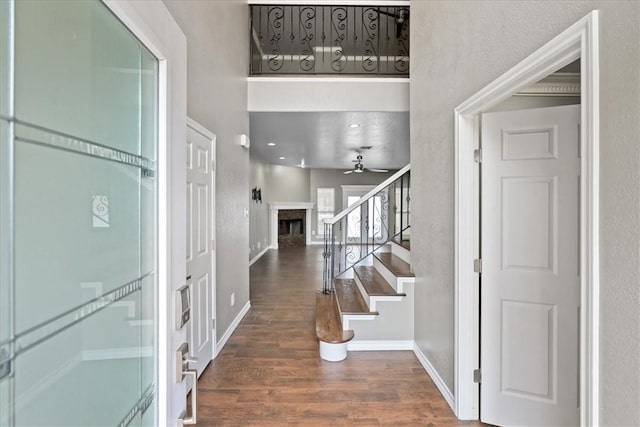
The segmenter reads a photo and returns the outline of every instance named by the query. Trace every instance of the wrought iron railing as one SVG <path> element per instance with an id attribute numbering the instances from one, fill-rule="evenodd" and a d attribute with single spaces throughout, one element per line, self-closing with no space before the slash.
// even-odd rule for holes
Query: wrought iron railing
<path id="1" fill-rule="evenodd" d="M 331 219 L 324 221 L 324 240 L 323 293 L 334 293 L 333 279 L 364 259 L 390 240 L 395 239 L 401 242 L 408 240 L 410 229 L 410 164 L 402 169 L 368 193 L 352 205 Z"/>
<path id="2" fill-rule="evenodd" d="M 374 7 L 370 6 L 300 5 L 252 5 L 250 9 L 251 25 L 251 75 L 292 74 L 345 74 L 409 76 L 409 6 L 396 6 Z"/>

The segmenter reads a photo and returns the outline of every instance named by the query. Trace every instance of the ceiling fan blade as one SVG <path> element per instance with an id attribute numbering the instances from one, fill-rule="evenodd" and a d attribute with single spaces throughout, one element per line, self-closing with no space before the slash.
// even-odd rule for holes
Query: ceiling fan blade
<path id="1" fill-rule="evenodd" d="M 374 169 L 368 168 L 367 170 L 371 172 L 375 172 L 384 173 L 390 172 L 388 170 L 384 169 Z"/>
<path id="2" fill-rule="evenodd" d="M 344 174 L 348 174 L 353 173 L 353 170 L 348 170 L 344 172 Z"/>

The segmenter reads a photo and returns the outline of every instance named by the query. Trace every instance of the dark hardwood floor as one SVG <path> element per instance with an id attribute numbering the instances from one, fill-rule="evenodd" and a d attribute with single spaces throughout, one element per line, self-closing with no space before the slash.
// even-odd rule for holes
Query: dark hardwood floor
<path id="1" fill-rule="evenodd" d="M 199 379 L 198 426 L 289 426 L 293 425 L 324 426 L 358 425 L 367 426 L 390 425 L 425 426 L 480 426 L 480 423 L 458 421 L 413 353 L 409 351 L 377 352 L 350 352 L 347 359 L 341 362 L 326 362 L 319 358 L 314 322 L 315 292 L 321 288 L 322 257 L 320 247 L 269 250 L 251 269 L 251 309 L 221 352 Z"/>

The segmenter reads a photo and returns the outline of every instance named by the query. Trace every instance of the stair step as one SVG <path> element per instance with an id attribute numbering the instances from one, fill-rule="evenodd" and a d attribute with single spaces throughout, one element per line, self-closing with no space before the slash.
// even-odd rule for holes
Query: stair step
<path id="1" fill-rule="evenodd" d="M 360 280 L 365 290 L 369 296 L 406 296 L 406 293 L 397 293 L 393 288 L 373 266 L 359 266 L 354 269 Z"/>
<path id="2" fill-rule="evenodd" d="M 406 239 L 407 240 L 402 240 L 398 237 L 397 237 L 393 239 L 394 242 L 401 246 L 410 251 L 411 250 L 410 245 L 410 240 Z"/>
<path id="3" fill-rule="evenodd" d="M 318 339 L 323 342 L 336 344 L 343 343 L 353 340 L 354 334 L 352 330 L 343 331 L 342 324 L 335 295 L 318 292 L 316 295 L 316 334 Z"/>
<path id="4" fill-rule="evenodd" d="M 339 310 L 342 315 L 364 315 L 379 314 L 376 312 L 370 312 L 367 305 L 358 289 L 357 285 L 353 279 L 334 279 L 335 291 L 338 303 Z"/>
<path id="5" fill-rule="evenodd" d="M 391 273 L 397 277 L 415 277 L 411 270 L 410 265 L 397 256 L 391 253 L 385 252 L 381 253 L 374 253 L 374 255 Z"/>

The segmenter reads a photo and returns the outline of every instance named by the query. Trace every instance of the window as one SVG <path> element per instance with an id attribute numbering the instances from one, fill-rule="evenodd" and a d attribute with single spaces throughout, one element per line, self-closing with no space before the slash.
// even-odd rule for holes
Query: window
<path id="1" fill-rule="evenodd" d="M 335 211 L 335 188 L 317 188 L 317 221 L 318 233 L 321 234 L 324 232 L 324 228 L 323 224 L 325 219 L 329 219 L 334 217 Z"/>
<path id="2" fill-rule="evenodd" d="M 382 218 L 382 202 L 380 196 L 374 196 L 369 200 L 368 211 L 366 216 L 366 220 L 369 221 L 367 237 L 373 239 L 379 240 L 382 239 L 382 228 L 380 227 Z M 348 214 L 347 237 L 350 241 L 358 239 L 361 237 L 361 230 L 363 223 L 361 220 L 361 216 L 362 208 L 358 208 Z M 360 200 L 361 196 L 347 196 L 347 204 L 350 206 Z"/>

